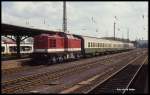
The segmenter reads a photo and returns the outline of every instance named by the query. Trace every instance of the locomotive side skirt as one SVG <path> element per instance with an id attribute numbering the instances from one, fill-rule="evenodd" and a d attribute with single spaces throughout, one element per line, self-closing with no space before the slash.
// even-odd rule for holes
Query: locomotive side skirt
<path id="1" fill-rule="evenodd" d="M 53 52 L 57 53 L 58 52 L 71 51 L 81 51 L 81 48 L 66 48 L 68 49 L 61 48 L 55 49 L 57 48 L 53 49 L 36 49 L 33 51 L 41 53 L 40 52 L 50 53 Z"/>

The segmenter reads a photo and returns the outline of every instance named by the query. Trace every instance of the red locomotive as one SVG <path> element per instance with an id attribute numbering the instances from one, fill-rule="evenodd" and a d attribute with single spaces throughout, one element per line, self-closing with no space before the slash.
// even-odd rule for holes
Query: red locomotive
<path id="1" fill-rule="evenodd" d="M 74 36 L 70 34 L 59 33 L 55 33 L 53 34 L 42 34 L 34 37 L 34 51 L 33 55 L 34 59 L 38 60 L 39 59 L 42 61 L 47 61 L 51 63 L 54 62 L 54 63 L 57 62 L 62 62 L 62 61 L 67 59 L 70 58 L 79 58 L 81 54 L 81 40 L 77 37 Z M 43 60 L 41 60 L 42 58 Z"/>

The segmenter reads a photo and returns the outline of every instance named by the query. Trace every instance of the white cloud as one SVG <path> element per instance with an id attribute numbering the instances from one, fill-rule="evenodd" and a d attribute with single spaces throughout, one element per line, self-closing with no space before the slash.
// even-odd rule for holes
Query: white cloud
<path id="1" fill-rule="evenodd" d="M 68 30 L 72 33 L 80 34 L 84 35 L 100 37 L 109 36 L 113 36 L 113 30 L 114 16 L 118 16 L 118 21 L 116 21 L 116 29 L 120 28 L 120 32 L 116 30 L 116 36 L 118 37 L 122 37 L 122 33 L 126 38 L 127 28 L 131 29 L 130 30 L 130 36 L 133 41 L 137 36 L 140 38 L 144 37 L 144 39 L 148 39 L 147 35 L 149 34 L 143 30 L 144 24 L 146 28 L 147 29 L 146 25 L 148 24 L 148 17 L 146 18 L 148 14 L 148 2 L 67 2 L 67 14 Z M 53 30 L 57 30 L 62 28 L 62 18 L 63 20 L 62 13 L 62 2 L 2 2 L 2 22 L 31 27 L 32 26 L 36 27 L 34 28 L 39 28 Z M 26 20 L 30 20 L 30 25 L 26 25 Z M 93 17 L 96 22 L 97 23 L 93 23 L 91 19 Z M 143 13 L 145 16 L 144 20 L 142 17 Z M 97 28 L 99 32 L 94 32 L 96 31 Z M 43 24 L 45 18 L 45 24 Z"/>

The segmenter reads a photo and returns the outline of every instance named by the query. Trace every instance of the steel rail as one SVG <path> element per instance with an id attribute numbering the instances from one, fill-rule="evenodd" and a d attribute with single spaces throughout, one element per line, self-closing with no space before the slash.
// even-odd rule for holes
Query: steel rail
<path id="1" fill-rule="evenodd" d="M 127 67 L 127 66 L 135 61 L 142 56 L 144 55 L 141 55 L 137 57 L 133 60 L 132 60 L 127 64 L 115 72 L 110 76 L 108 77 L 104 80 L 93 87 L 85 92 L 83 93 L 86 94 L 90 92 L 96 88 L 104 83 L 110 79 L 117 74 L 123 70 L 125 70 L 123 69 Z"/>

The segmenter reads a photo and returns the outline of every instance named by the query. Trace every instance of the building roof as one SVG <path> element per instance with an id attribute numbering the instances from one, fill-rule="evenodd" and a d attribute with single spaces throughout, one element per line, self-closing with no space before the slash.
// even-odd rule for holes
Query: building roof
<path id="1" fill-rule="evenodd" d="M 37 35 L 43 33 L 48 33 L 48 34 L 52 33 L 61 32 L 59 31 L 45 30 L 43 29 L 29 28 L 21 26 L 6 24 L 2 23 L 1 26 L 2 26 L 1 33 L 3 35 L 13 35 L 28 36 L 32 36 Z"/>

